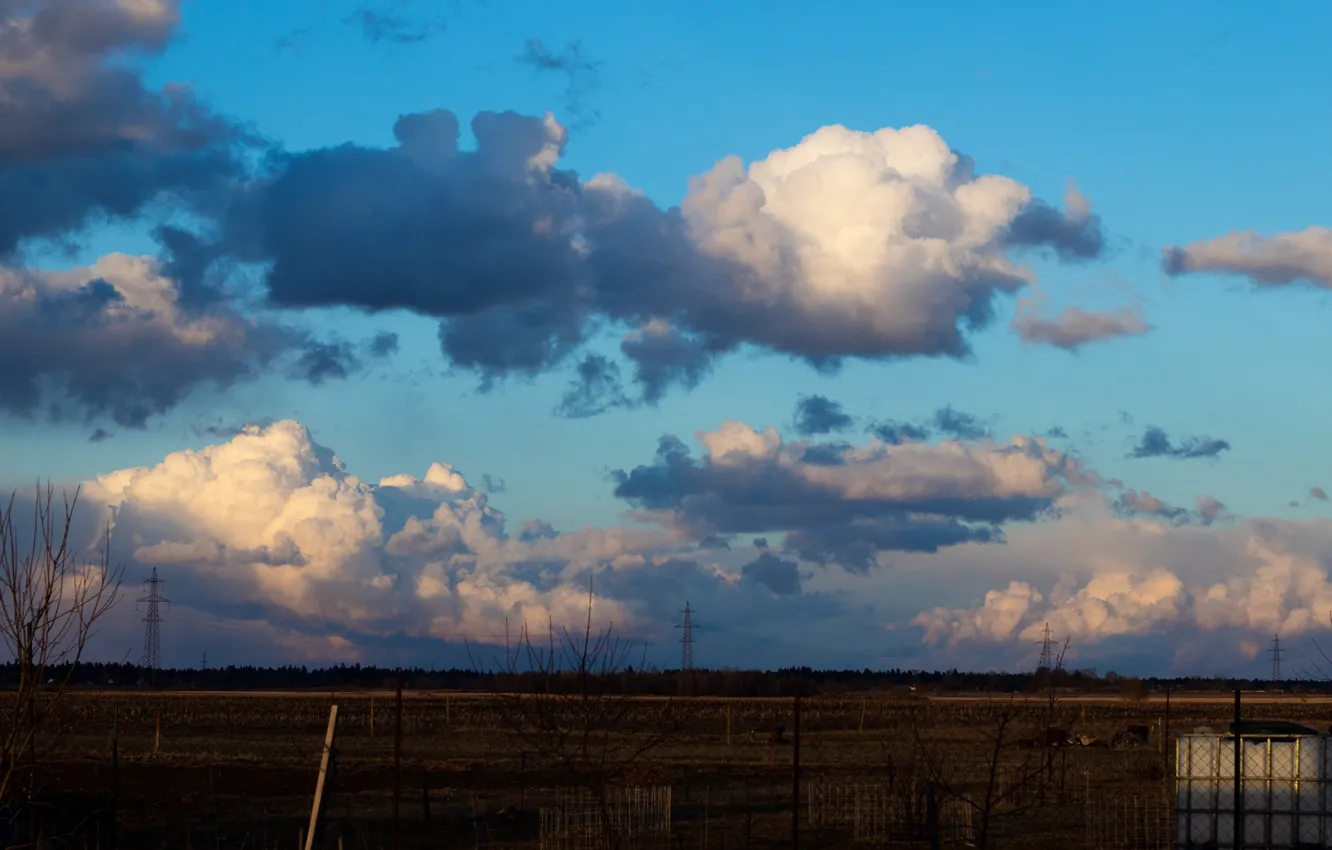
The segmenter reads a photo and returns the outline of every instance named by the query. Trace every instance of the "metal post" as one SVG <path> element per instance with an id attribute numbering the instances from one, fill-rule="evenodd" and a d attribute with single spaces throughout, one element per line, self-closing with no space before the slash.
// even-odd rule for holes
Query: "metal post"
<path id="1" fill-rule="evenodd" d="M 394 744 L 393 794 L 392 809 L 391 842 L 391 850 L 398 850 L 399 802 L 401 791 L 401 752 L 402 730 L 402 672 L 400 667 L 397 672 L 396 683 L 396 692 Z"/>
<path id="2" fill-rule="evenodd" d="M 794 701 L 793 722 L 793 792 L 792 815 L 792 850 L 798 850 L 800 837 L 800 724 L 801 714 L 800 691 L 800 683 L 797 679 Z"/>
<path id="3" fill-rule="evenodd" d="M 1163 751 L 1165 764 L 1168 769 L 1171 756 L 1171 750 L 1169 749 L 1170 729 L 1171 699 L 1171 687 L 1167 684 L 1165 696 L 1165 705 L 1162 738 L 1163 736 Z"/>
<path id="4" fill-rule="evenodd" d="M 1234 777 L 1233 782 L 1234 804 L 1234 850 L 1242 850 L 1245 836 L 1244 829 L 1245 814 L 1244 809 L 1242 776 L 1243 756 L 1241 730 L 1242 716 L 1241 690 L 1237 688 L 1234 693 Z"/>

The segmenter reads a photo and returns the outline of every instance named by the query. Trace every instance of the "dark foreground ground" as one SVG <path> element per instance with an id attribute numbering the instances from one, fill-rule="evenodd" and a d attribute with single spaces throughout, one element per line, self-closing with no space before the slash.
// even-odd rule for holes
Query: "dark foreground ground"
<path id="1" fill-rule="evenodd" d="M 615 817 L 637 819 L 624 847 L 738 848 L 788 847 L 792 844 L 793 710 L 792 700 L 638 700 L 627 713 L 616 707 L 617 731 L 608 735 L 570 703 L 557 715 L 532 715 L 505 697 L 415 693 L 404 696 L 400 759 L 396 772 L 393 694 L 169 694 L 108 692 L 72 694 L 58 734 L 44 742 L 37 769 L 28 777 L 20 811 L 39 820 L 53 847 L 200 848 L 296 848 L 305 837 L 331 704 L 340 706 L 337 739 L 316 846 L 375 849 L 393 846 L 394 789 L 397 784 L 397 847 L 595 847 L 593 838 L 577 838 L 574 825 L 603 811 L 598 803 L 570 807 L 569 797 L 597 781 L 570 772 L 570 753 L 599 755 L 611 786 L 659 789 L 622 804 Z M 1202 726 L 1223 727 L 1234 711 L 1225 700 L 1182 699 L 1137 701 L 1100 700 L 923 699 L 869 695 L 802 699 L 799 825 L 803 847 L 928 846 L 928 832 L 937 828 L 941 847 L 976 843 L 984 830 L 991 848 L 1169 847 L 1173 735 Z M 1332 703 L 1295 699 L 1263 702 L 1247 702 L 1246 716 L 1298 720 L 1325 728 L 1332 719 Z M 549 814 L 562 795 L 565 817 L 557 824 Z M 669 829 L 662 824 L 662 794 L 668 794 Z M 548 809 L 543 841 L 540 809 Z"/>

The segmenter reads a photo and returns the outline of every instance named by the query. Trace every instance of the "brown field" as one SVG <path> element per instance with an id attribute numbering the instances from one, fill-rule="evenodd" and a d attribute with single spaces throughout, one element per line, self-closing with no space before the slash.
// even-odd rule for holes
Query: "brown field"
<path id="1" fill-rule="evenodd" d="M 803 698 L 800 745 L 803 846 L 926 846 L 926 791 L 932 787 L 944 842 L 989 820 L 989 847 L 1060 848 L 1165 847 L 1174 735 L 1203 726 L 1222 728 L 1234 711 L 1228 694 L 1175 694 L 1147 699 L 1010 697 L 914 697 L 869 694 Z M 309 818 L 330 704 L 339 705 L 338 737 L 317 847 L 388 848 L 391 842 L 394 781 L 394 697 L 389 692 L 82 692 L 69 693 L 58 731 L 43 741 L 31 780 L 35 811 L 46 805 L 48 832 L 68 834 L 63 846 L 295 848 Z M 700 848 L 787 847 L 791 842 L 793 700 L 689 698 L 669 701 L 636 699 L 624 725 L 606 737 L 606 746 L 625 752 L 652 735 L 665 705 L 677 727 L 664 741 L 611 780 L 612 785 L 670 787 L 670 838 L 622 845 Z M 513 699 L 504 696 L 430 692 L 404 693 L 398 803 L 399 847 L 538 847 L 539 813 L 573 777 L 516 731 Z M 1296 720 L 1325 729 L 1332 720 L 1332 696 L 1246 695 L 1245 716 Z M 1022 747 L 1050 726 L 1100 741 L 1098 746 Z M 1148 727 L 1148 739 L 1105 746 L 1115 733 L 1135 725 Z M 1120 826 L 1145 833 L 1140 841 L 1117 837 Z M 780 742 L 769 741 L 777 726 L 786 728 Z"/>

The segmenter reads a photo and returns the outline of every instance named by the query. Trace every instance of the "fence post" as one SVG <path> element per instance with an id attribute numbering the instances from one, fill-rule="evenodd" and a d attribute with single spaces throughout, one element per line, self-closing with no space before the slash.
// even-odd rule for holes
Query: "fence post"
<path id="1" fill-rule="evenodd" d="M 395 716 L 393 771 L 393 794 L 391 824 L 391 850 L 398 850 L 399 804 L 401 792 L 401 752 L 402 730 L 402 671 L 399 667 L 396 678 Z"/>
<path id="2" fill-rule="evenodd" d="M 430 806 L 429 777 L 428 768 L 423 768 L 421 773 L 422 791 L 422 804 L 424 819 L 427 823 L 431 819 Z"/>
<path id="3" fill-rule="evenodd" d="M 308 830 L 304 835 L 303 850 L 312 850 L 317 832 L 320 812 L 322 807 L 326 781 L 335 740 L 338 707 L 336 703 L 331 706 L 314 799 L 312 806 Z"/>
<path id="4" fill-rule="evenodd" d="M 1242 714 L 1241 690 L 1237 687 L 1234 693 L 1234 777 L 1233 781 L 1234 805 L 1234 850 L 1242 850 L 1244 843 L 1244 809 L 1242 775 L 1243 759 L 1241 730 Z"/>

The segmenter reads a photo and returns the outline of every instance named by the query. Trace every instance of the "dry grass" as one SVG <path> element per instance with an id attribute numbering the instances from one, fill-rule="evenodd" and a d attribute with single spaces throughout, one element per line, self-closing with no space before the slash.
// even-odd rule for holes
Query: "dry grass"
<path id="1" fill-rule="evenodd" d="M 329 842 L 342 835 L 345 847 L 387 848 L 393 784 L 393 699 L 391 693 L 137 693 L 107 691 L 74 693 L 36 781 L 41 790 L 116 797 L 122 846 L 184 846 L 197 840 L 214 848 L 293 846 L 308 814 L 330 702 L 340 704 L 337 756 L 326 812 Z M 1001 749 L 997 783 L 1018 783 L 995 825 L 999 847 L 1082 848 L 1087 802 L 1168 793 L 1172 756 L 1165 742 L 1165 700 L 1061 699 L 1051 708 L 1045 699 L 917 698 L 854 695 L 803 700 L 801 754 L 803 781 L 822 785 L 907 785 L 929 780 L 920 753 L 928 750 L 960 792 L 975 795 L 986 777 L 996 716 L 1016 711 L 1009 741 L 1036 734 L 1051 725 L 1103 740 L 1132 724 L 1151 727 L 1150 743 L 1134 749 L 1072 747 L 1054 751 L 1025 749 L 1006 742 Z M 509 728 L 503 699 L 473 694 L 408 693 L 404 695 L 400 812 L 403 846 L 535 846 L 538 809 L 568 780 L 521 747 Z M 681 732 L 652 753 L 625 782 L 673 787 L 675 840 L 695 848 L 790 846 L 791 745 L 768 743 L 772 727 L 792 728 L 791 701 L 698 698 L 679 701 Z M 1299 720 L 1325 728 L 1332 717 L 1332 698 L 1254 695 L 1245 699 L 1248 716 Z M 1225 696 L 1172 694 L 1168 727 L 1175 733 L 1229 722 L 1232 706 Z M 851 839 L 835 831 L 810 837 L 821 847 L 841 846 Z M 112 770 L 113 738 L 119 769 Z"/>

